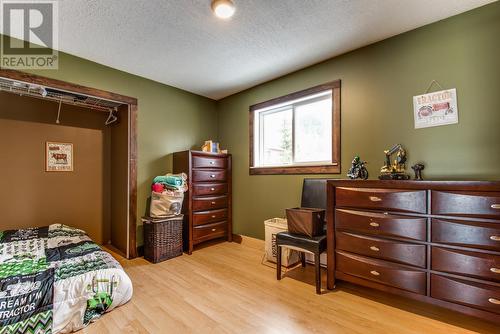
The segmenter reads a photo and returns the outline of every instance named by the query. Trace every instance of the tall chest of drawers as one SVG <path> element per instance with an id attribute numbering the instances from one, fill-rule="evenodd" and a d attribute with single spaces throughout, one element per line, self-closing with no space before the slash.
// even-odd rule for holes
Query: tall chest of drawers
<path id="1" fill-rule="evenodd" d="M 327 230 L 328 248 L 328 287 L 333 290 L 336 280 L 342 280 L 427 302 L 494 322 L 500 323 L 500 182 L 450 181 L 378 181 L 330 180 L 328 184 Z"/>
<path id="2" fill-rule="evenodd" d="M 225 238 L 232 242 L 232 195 L 231 154 L 219 154 L 196 151 L 184 151 L 174 153 L 173 158 L 173 173 L 186 173 L 188 177 L 189 189 L 185 196 L 183 205 L 184 221 L 183 234 L 184 248 L 191 255 L 194 245 L 217 238 Z"/>

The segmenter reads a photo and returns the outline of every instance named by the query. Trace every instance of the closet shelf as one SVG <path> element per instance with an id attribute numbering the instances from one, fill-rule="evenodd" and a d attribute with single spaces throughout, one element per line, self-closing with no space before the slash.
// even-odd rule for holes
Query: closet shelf
<path id="1" fill-rule="evenodd" d="M 123 103 L 95 97 L 52 88 L 10 79 L 0 77 L 0 91 L 8 92 L 24 96 L 28 96 L 41 99 L 54 101 L 54 102 L 67 104 L 108 112 L 117 111 L 119 106 L 123 105 Z"/>

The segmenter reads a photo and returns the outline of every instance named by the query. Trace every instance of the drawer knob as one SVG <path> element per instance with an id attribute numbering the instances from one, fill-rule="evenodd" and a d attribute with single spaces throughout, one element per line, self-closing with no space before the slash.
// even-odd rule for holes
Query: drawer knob
<path id="1" fill-rule="evenodd" d="M 211 204 L 214 205 L 217 203 L 214 201 L 212 201 Z"/>
<path id="2" fill-rule="evenodd" d="M 217 230 L 214 228 L 210 230 L 213 232 L 215 232 Z"/>
<path id="3" fill-rule="evenodd" d="M 377 251 L 377 253 L 380 249 L 379 248 L 375 246 L 371 246 L 370 249 L 370 250 L 375 251 Z"/>
<path id="4" fill-rule="evenodd" d="M 493 298 L 489 298 L 488 301 L 493 304 L 500 305 L 500 300 Z"/>
<path id="5" fill-rule="evenodd" d="M 375 227 L 379 227 L 380 225 L 378 223 L 374 222 L 370 222 L 370 226 Z"/>
<path id="6" fill-rule="evenodd" d="M 211 164 L 209 165 L 214 165 L 216 163 L 213 161 L 208 162 Z"/>
<path id="7" fill-rule="evenodd" d="M 370 271 L 370 275 L 371 274 L 375 276 L 379 276 L 381 274 L 379 272 L 372 270 L 374 271 Z"/>
<path id="8" fill-rule="evenodd" d="M 371 196 L 369 197 L 370 201 L 375 202 L 379 202 L 383 200 L 379 197 L 373 196 Z"/>
<path id="9" fill-rule="evenodd" d="M 211 187 L 213 188 L 210 188 L 211 191 L 215 191 L 215 188 Z"/>
<path id="10" fill-rule="evenodd" d="M 492 235 L 494 236 L 490 236 L 490 239 L 494 241 L 500 241 L 500 236 Z"/>
<path id="11" fill-rule="evenodd" d="M 215 178 L 215 174 L 211 174 L 210 176 L 211 178 Z"/>
<path id="12" fill-rule="evenodd" d="M 216 215 L 212 215 L 211 218 L 216 218 Z"/>
<path id="13" fill-rule="evenodd" d="M 490 208 L 495 209 L 500 209 L 500 204 L 494 204 L 490 206 L 492 207 Z"/>
<path id="14" fill-rule="evenodd" d="M 490 271 L 497 274 L 500 274 L 500 269 L 498 268 L 490 268 Z"/>

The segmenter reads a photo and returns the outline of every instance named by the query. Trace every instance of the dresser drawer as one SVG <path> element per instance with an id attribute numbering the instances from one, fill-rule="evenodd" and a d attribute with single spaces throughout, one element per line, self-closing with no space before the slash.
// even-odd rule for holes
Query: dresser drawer
<path id="1" fill-rule="evenodd" d="M 212 239 L 224 236 L 227 234 L 227 222 L 223 221 L 225 222 L 221 222 L 205 225 L 193 227 L 193 239 L 197 241 L 203 241 Z"/>
<path id="2" fill-rule="evenodd" d="M 375 209 L 389 211 L 397 211 L 415 213 L 427 213 L 427 196 L 425 190 L 411 190 L 389 189 L 354 188 L 339 188 L 336 188 L 336 206 L 341 207 L 360 208 Z"/>
<path id="3" fill-rule="evenodd" d="M 421 218 L 393 215 L 378 213 L 339 209 L 337 209 L 335 215 L 335 227 L 339 228 L 372 235 L 402 238 L 425 241 L 427 237 L 427 223 L 426 218 Z"/>
<path id="4" fill-rule="evenodd" d="M 336 236 L 336 244 L 337 249 L 368 256 L 420 267 L 426 267 L 426 246 L 414 244 L 392 241 L 382 239 L 363 236 L 348 233 L 338 232 Z"/>
<path id="5" fill-rule="evenodd" d="M 436 215 L 480 217 L 491 218 L 500 218 L 500 193 L 490 192 L 454 192 L 432 191 L 432 214 Z"/>
<path id="6" fill-rule="evenodd" d="M 433 274 L 431 277 L 431 297 L 447 301 L 464 305 L 475 308 L 484 310 L 498 314 L 500 314 L 500 288 L 491 285 L 481 284 L 453 278 L 448 278 Z"/>
<path id="7" fill-rule="evenodd" d="M 463 246 L 496 250 L 500 250 L 500 222 L 496 224 L 492 223 L 466 222 L 450 220 L 436 219 L 432 219 L 432 242 Z"/>
<path id="8" fill-rule="evenodd" d="M 193 183 L 192 186 L 193 195 L 195 196 L 212 195 L 220 195 L 228 193 L 228 184 L 226 183 Z"/>
<path id="9" fill-rule="evenodd" d="M 459 275 L 475 277 L 488 280 L 500 281 L 500 256 L 488 254 L 451 249 L 436 247 L 432 247 L 431 253 L 432 251 L 431 260 L 432 270 L 451 273 Z"/>
<path id="10" fill-rule="evenodd" d="M 216 197 L 209 197 L 193 198 L 192 203 L 192 210 L 195 211 L 201 211 L 213 209 L 217 209 L 226 208 L 228 203 L 227 198 L 227 196 L 218 196 Z"/>
<path id="11" fill-rule="evenodd" d="M 379 283 L 420 294 L 426 294 L 426 273 L 417 269 L 411 269 L 407 267 L 385 261 L 372 259 L 344 252 L 340 251 L 336 251 L 336 266 L 338 271 Z"/>
<path id="12" fill-rule="evenodd" d="M 227 179 L 227 174 L 226 170 L 192 170 L 192 181 L 195 182 L 201 182 L 222 181 L 226 181 Z"/>
<path id="13" fill-rule="evenodd" d="M 193 213 L 193 225 L 196 226 L 218 221 L 225 220 L 227 217 L 227 209 L 218 209 L 220 210 L 215 210 L 196 212 Z"/>
<path id="14" fill-rule="evenodd" d="M 227 167 L 227 158 L 221 157 L 199 156 L 193 155 L 192 158 L 192 164 L 193 168 L 215 168 L 226 169 Z"/>

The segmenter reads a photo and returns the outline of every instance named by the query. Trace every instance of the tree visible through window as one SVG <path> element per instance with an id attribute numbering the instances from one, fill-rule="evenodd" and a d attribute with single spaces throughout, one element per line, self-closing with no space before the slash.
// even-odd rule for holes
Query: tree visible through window
<path id="1" fill-rule="evenodd" d="M 335 173 L 339 168 L 338 156 L 339 146 L 339 133 L 334 133 L 341 128 L 336 123 L 341 119 L 338 115 L 340 103 L 334 99 L 340 99 L 340 82 L 323 85 L 250 107 L 251 143 L 251 174 L 268 174 L 276 172 L 283 173 L 291 172 L 295 173 L 306 172 Z"/>

